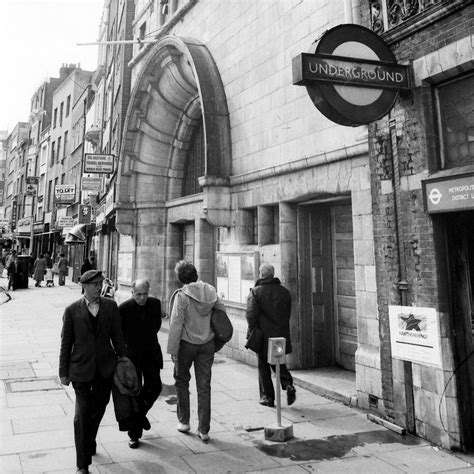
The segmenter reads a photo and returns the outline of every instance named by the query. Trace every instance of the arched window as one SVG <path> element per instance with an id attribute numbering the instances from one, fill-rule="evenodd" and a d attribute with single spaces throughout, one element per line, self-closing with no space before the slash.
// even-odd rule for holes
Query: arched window
<path id="1" fill-rule="evenodd" d="M 196 125 L 187 154 L 184 174 L 183 189 L 182 195 L 185 196 L 200 193 L 202 190 L 198 182 L 198 178 L 204 175 L 204 138 L 202 116 Z"/>

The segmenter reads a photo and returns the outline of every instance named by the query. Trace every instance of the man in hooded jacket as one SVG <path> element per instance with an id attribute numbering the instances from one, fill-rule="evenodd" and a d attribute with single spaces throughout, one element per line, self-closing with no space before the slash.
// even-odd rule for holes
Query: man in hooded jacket
<path id="1" fill-rule="evenodd" d="M 184 286 L 175 293 L 171 314 L 167 350 L 175 364 L 174 373 L 177 401 L 178 431 L 185 433 L 190 430 L 190 408 L 189 395 L 190 367 L 194 364 L 195 375 L 198 398 L 198 434 L 202 441 L 208 443 L 211 413 L 211 371 L 215 353 L 214 336 L 210 323 L 212 307 L 225 311 L 225 306 L 219 299 L 215 288 L 211 285 L 202 281 L 198 281 L 198 275 L 193 263 L 181 261 L 175 265 L 175 271 L 178 281 Z"/>

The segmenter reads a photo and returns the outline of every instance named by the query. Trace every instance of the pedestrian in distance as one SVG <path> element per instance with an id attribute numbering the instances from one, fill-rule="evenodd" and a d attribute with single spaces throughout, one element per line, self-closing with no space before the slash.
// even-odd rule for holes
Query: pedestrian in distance
<path id="1" fill-rule="evenodd" d="M 46 253 L 48 252 L 44 253 L 44 258 L 46 262 L 46 268 L 52 268 L 53 264 L 53 262 L 49 254 L 50 253 Z"/>
<path id="2" fill-rule="evenodd" d="M 91 270 L 92 268 L 91 264 L 88 258 L 86 257 L 84 260 L 80 270 L 82 276 L 85 272 Z"/>
<path id="3" fill-rule="evenodd" d="M 140 439 L 143 433 L 143 429 L 150 430 L 150 423 L 146 416 L 161 392 L 162 388 L 162 382 L 160 376 L 160 371 L 163 367 L 163 357 L 157 334 L 161 327 L 161 301 L 157 298 L 149 296 L 150 286 L 149 282 L 143 278 L 132 282 L 132 297 L 124 302 L 119 307 L 122 323 L 122 327 L 129 358 L 133 363 L 137 372 L 138 378 L 142 380 L 142 388 L 139 394 L 135 399 L 138 411 L 134 413 L 128 430 L 129 439 L 129 447 L 133 449 L 138 448 Z"/>
<path id="4" fill-rule="evenodd" d="M 112 300 L 100 297 L 103 278 L 102 271 L 90 270 L 81 275 L 80 282 L 84 290 L 84 296 L 67 307 L 64 312 L 61 336 L 59 363 L 59 376 L 62 384 L 67 385 L 72 382 L 76 398 L 75 403 L 74 432 L 78 472 L 88 473 L 92 458 L 97 449 L 96 438 L 99 426 L 109 401 L 118 357 L 126 357 L 126 347 L 122 332 L 120 314 L 116 303 Z"/>
<path id="5" fill-rule="evenodd" d="M 32 253 L 30 253 L 28 264 L 28 276 L 32 278 L 34 273 L 34 263 L 36 259 L 36 256 Z"/>
<path id="6" fill-rule="evenodd" d="M 45 258 L 43 254 L 40 254 L 36 260 L 35 259 L 34 268 L 33 279 L 36 280 L 35 287 L 41 287 L 41 283 L 44 279 L 46 271 L 47 265 L 46 259 Z"/>
<path id="7" fill-rule="evenodd" d="M 60 253 L 60 257 L 58 261 L 58 282 L 59 286 L 61 286 L 65 285 L 65 278 L 68 272 L 68 261 L 65 256 L 64 253 Z"/>
<path id="8" fill-rule="evenodd" d="M 211 413 L 211 373 L 215 351 L 214 334 L 211 328 L 211 313 L 213 306 L 225 312 L 225 306 L 218 297 L 216 290 L 212 285 L 198 280 L 197 270 L 191 262 L 179 261 L 176 265 L 174 270 L 178 280 L 183 286 L 175 292 L 172 304 L 167 350 L 175 364 L 174 373 L 177 401 L 178 431 L 185 433 L 190 432 L 190 407 L 189 392 L 190 370 L 193 363 L 197 390 L 198 402 L 198 435 L 203 442 L 209 442 L 209 436 Z"/>
<path id="9" fill-rule="evenodd" d="M 17 285 L 17 258 L 16 251 L 13 250 L 7 259 L 6 263 L 8 282 L 7 291 L 11 290 L 15 292 Z"/>
<path id="10" fill-rule="evenodd" d="M 271 370 L 275 371 L 275 365 L 270 365 L 267 361 L 268 339 L 275 337 L 284 337 L 286 341 L 286 355 L 292 352 L 289 322 L 291 313 L 291 296 L 289 290 L 282 285 L 279 279 L 274 277 L 274 268 L 271 264 L 263 263 L 259 269 L 259 278 L 248 296 L 246 316 L 249 335 L 256 326 L 263 332 L 263 348 L 257 355 L 260 399 L 260 404 L 265 406 L 274 407 L 275 392 L 271 376 Z M 296 398 L 296 392 L 291 374 L 285 364 L 280 364 L 281 387 L 287 392 L 287 405 L 292 405 Z"/>

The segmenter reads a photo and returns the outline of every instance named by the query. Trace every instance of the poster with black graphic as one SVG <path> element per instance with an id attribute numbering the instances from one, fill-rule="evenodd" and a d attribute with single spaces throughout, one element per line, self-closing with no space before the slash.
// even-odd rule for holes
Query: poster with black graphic
<path id="1" fill-rule="evenodd" d="M 433 308 L 418 307 L 410 306 L 389 306 L 389 312 L 391 339 L 392 357 L 413 362 L 441 367 L 440 335 L 439 326 L 439 319 L 437 311 Z"/>

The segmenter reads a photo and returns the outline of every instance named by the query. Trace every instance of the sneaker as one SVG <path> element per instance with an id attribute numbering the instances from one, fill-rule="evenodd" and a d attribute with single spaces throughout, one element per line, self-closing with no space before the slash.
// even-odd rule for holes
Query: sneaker
<path id="1" fill-rule="evenodd" d="M 182 422 L 178 423 L 177 430 L 183 433 L 186 433 L 190 431 L 190 425 L 186 423 L 180 423 Z"/>
<path id="2" fill-rule="evenodd" d="M 295 386 L 289 385 L 286 390 L 287 392 L 287 403 L 288 405 L 292 405 L 295 402 L 296 398 L 296 391 L 294 387 Z"/>
<path id="3" fill-rule="evenodd" d="M 137 449 L 139 445 L 139 440 L 137 439 L 130 439 L 128 443 L 129 447 L 132 449 Z"/>
<path id="4" fill-rule="evenodd" d="M 269 407 L 274 407 L 274 401 L 265 397 L 263 397 L 259 402 L 261 405 Z"/>
<path id="5" fill-rule="evenodd" d="M 206 433 L 198 432 L 198 435 L 202 442 L 204 443 L 208 443 L 210 440 L 209 435 Z"/>

